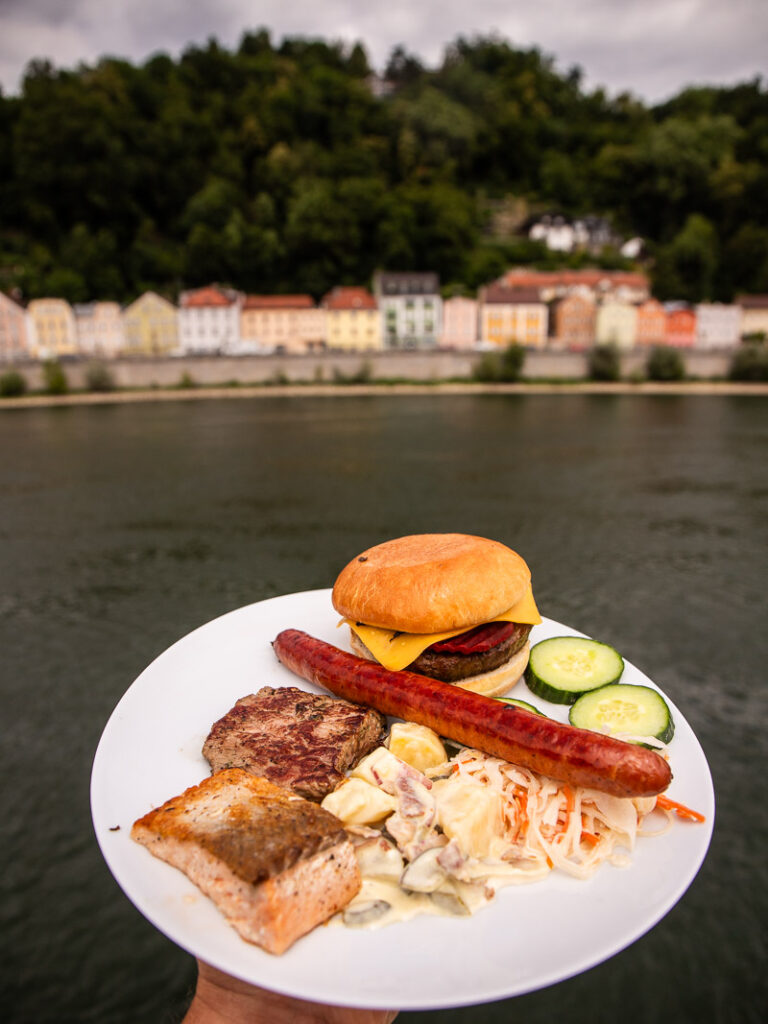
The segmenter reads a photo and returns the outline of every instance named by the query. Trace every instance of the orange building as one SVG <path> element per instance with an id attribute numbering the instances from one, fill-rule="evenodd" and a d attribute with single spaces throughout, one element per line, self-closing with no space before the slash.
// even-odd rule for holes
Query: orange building
<path id="1" fill-rule="evenodd" d="M 316 307 L 311 295 L 257 295 L 247 296 L 243 304 L 241 314 L 241 341 L 247 344 L 252 343 L 266 348 L 289 352 L 303 352 L 324 347 L 325 341 L 325 312 Z"/>
<path id="2" fill-rule="evenodd" d="M 696 314 L 690 307 L 676 303 L 665 306 L 666 324 L 666 344 L 677 347 L 692 347 L 696 340 Z"/>
<path id="3" fill-rule="evenodd" d="M 664 308 L 657 300 L 650 299 L 638 306 L 637 315 L 636 344 L 640 346 L 648 346 L 660 344 L 664 344 L 666 340 L 667 318 Z"/>
<path id="4" fill-rule="evenodd" d="M 554 341 L 558 346 L 572 348 L 584 348 L 594 344 L 596 328 L 596 304 L 589 296 L 577 293 L 573 293 L 560 300 L 556 305 L 554 311 Z"/>

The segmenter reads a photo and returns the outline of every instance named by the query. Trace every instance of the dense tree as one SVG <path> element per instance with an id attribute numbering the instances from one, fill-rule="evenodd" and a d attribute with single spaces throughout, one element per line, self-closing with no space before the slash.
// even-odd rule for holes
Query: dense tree
<path id="1" fill-rule="evenodd" d="M 647 107 L 631 95 L 585 89 L 579 67 L 562 73 L 538 48 L 518 49 L 498 35 L 457 38 L 436 68 L 428 68 L 402 45 L 392 52 L 381 81 L 373 77 L 364 46 L 320 39 L 288 38 L 276 43 L 264 28 L 245 33 L 234 52 L 212 40 L 187 48 L 178 59 L 156 53 L 140 66 L 112 58 L 73 70 L 58 70 L 45 60 L 30 63 L 19 96 L 0 96 L 0 287 L 32 297 L 48 293 L 78 300 L 99 297 L 129 300 L 148 287 L 173 297 L 181 288 L 216 280 L 254 292 L 308 290 L 318 298 L 336 283 L 364 283 L 377 268 L 437 270 L 446 287 L 471 289 L 499 275 L 509 263 L 626 266 L 618 253 L 557 255 L 499 225 L 493 211 L 505 208 L 607 216 L 619 230 L 647 238 L 659 296 L 727 299 L 741 291 L 768 290 L 768 90 L 760 78 L 728 88 L 688 88 L 662 106 Z"/>

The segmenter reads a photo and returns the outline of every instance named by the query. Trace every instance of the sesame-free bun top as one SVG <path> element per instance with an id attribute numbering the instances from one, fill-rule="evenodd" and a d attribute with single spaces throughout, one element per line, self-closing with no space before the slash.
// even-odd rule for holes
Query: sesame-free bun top
<path id="1" fill-rule="evenodd" d="M 357 555 L 340 573 L 333 588 L 332 598 L 335 609 L 346 617 L 365 624 L 411 633 L 429 633 L 473 627 L 505 612 L 524 596 L 530 585 L 530 570 L 519 554 L 499 542 L 470 535 L 448 533 L 410 535 L 379 544 Z"/>

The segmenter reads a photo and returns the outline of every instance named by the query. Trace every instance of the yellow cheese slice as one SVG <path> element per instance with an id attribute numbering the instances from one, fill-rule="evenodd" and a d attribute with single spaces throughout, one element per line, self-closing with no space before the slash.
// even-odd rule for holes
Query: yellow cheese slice
<path id="1" fill-rule="evenodd" d="M 471 627 L 466 627 L 443 632 L 427 634 L 410 634 L 357 623 L 349 618 L 341 620 L 351 628 L 371 653 L 382 665 L 391 670 L 401 670 L 415 660 L 425 649 L 433 644 L 465 632 Z M 512 622 L 536 625 L 542 621 L 536 605 L 530 587 L 523 598 L 509 610 L 487 621 Z"/>

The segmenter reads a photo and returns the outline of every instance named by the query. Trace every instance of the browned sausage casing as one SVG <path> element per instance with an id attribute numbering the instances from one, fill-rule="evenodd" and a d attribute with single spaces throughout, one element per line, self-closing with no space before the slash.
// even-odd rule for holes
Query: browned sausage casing
<path id="1" fill-rule="evenodd" d="M 441 736 L 566 783 L 600 790 L 619 797 L 654 796 L 668 787 L 672 777 L 668 764 L 657 752 L 588 730 L 560 723 L 525 710 L 415 673 L 389 670 L 379 664 L 344 652 L 297 629 L 283 630 L 272 643 L 278 659 L 294 673 L 344 699 L 370 706 L 384 713 L 430 727 Z"/>

